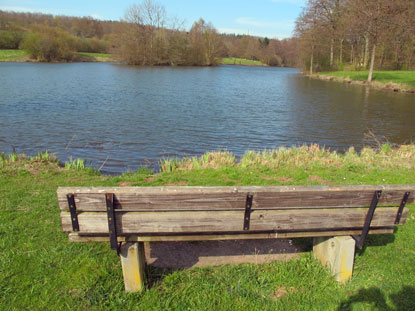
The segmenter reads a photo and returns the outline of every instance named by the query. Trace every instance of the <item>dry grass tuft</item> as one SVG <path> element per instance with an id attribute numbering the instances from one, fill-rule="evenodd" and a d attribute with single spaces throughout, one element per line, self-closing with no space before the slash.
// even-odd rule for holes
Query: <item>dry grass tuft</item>
<path id="1" fill-rule="evenodd" d="M 288 293 L 292 293 L 295 292 L 295 288 L 292 287 L 288 288 L 287 288 L 283 286 L 279 286 L 276 290 L 272 292 L 271 297 L 272 299 L 276 300 L 288 294 Z"/>
<path id="2" fill-rule="evenodd" d="M 229 152 L 225 151 L 220 152 L 208 152 L 200 157 L 186 157 L 182 159 L 172 158 L 174 159 L 164 159 L 160 161 L 159 165 L 161 172 L 172 172 L 178 170 L 184 170 L 207 169 L 218 169 L 235 165 L 235 156 Z"/>
<path id="3" fill-rule="evenodd" d="M 337 167 L 346 167 L 350 169 L 361 169 L 377 167 L 392 168 L 398 167 L 410 169 L 415 169 L 415 145 L 404 145 L 395 147 L 390 144 L 384 144 L 377 148 L 364 147 L 359 154 L 353 147 L 343 154 L 328 149 L 315 144 L 289 148 L 282 147 L 275 150 L 253 151 L 247 151 L 237 164 L 235 156 L 228 152 L 210 152 L 198 157 L 178 159 L 165 159 L 160 162 L 160 168 L 162 172 L 170 172 L 178 170 L 217 169 L 235 166 L 243 168 L 264 167 L 275 169 L 282 167 L 302 167 L 306 168 L 311 166 L 318 167 L 334 166 Z"/>

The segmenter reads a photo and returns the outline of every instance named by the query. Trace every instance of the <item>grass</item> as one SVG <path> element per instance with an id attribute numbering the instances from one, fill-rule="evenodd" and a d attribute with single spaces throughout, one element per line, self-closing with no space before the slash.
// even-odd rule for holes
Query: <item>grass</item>
<path id="1" fill-rule="evenodd" d="M 111 57 L 111 54 L 103 53 L 97 53 L 81 52 L 77 52 L 78 55 L 93 57 L 98 58 L 105 58 L 107 59 Z"/>
<path id="2" fill-rule="evenodd" d="M 21 60 L 28 56 L 28 54 L 26 51 L 22 50 L 1 49 L 0 49 L 0 61 L 16 61 Z"/>
<path id="3" fill-rule="evenodd" d="M 79 158 L 74 160 L 70 159 L 70 161 L 66 162 L 65 163 L 65 167 L 66 169 L 70 169 L 83 170 L 87 168 L 85 164 L 87 162 L 84 160 Z"/>
<path id="4" fill-rule="evenodd" d="M 246 59 L 230 57 L 226 57 L 228 58 L 222 58 L 221 63 L 225 65 L 235 65 L 254 66 L 267 66 L 267 65 L 259 61 Z"/>
<path id="5" fill-rule="evenodd" d="M 251 151 L 247 151 L 238 162 L 233 154 L 229 152 L 208 152 L 200 157 L 163 159 L 159 162 L 160 172 L 189 171 L 200 169 L 218 169 L 231 167 L 238 168 L 254 168 L 261 167 L 276 170 L 291 167 L 298 169 L 306 169 L 310 166 L 319 167 L 329 166 L 336 167 L 343 167 L 351 169 L 360 169 L 382 167 L 389 168 L 405 166 L 409 169 L 415 169 L 415 162 L 407 160 L 410 159 L 415 159 L 415 145 L 405 145 L 394 148 L 389 144 L 384 144 L 377 150 L 370 148 L 364 148 L 358 154 L 353 147 L 343 154 L 338 153 L 324 148 L 317 145 L 313 145 L 289 148 L 282 148 L 275 150 L 266 150 L 261 152 Z"/>
<path id="6" fill-rule="evenodd" d="M 375 71 L 373 75 L 373 81 L 378 82 L 385 84 L 390 83 L 394 83 L 403 84 L 413 88 L 415 87 L 415 71 Z M 339 71 L 337 72 L 324 72 L 319 74 L 332 76 L 347 79 L 351 79 L 361 81 L 366 81 L 368 77 L 369 71 Z"/>
<path id="7" fill-rule="evenodd" d="M 234 166 L 236 157 L 229 152 L 208 152 L 200 157 L 194 157 L 188 158 L 186 157 L 182 159 L 174 158 L 168 158 L 160 160 L 159 165 L 161 172 L 173 172 L 177 170 L 183 170 L 202 169 L 211 168 L 216 169 L 228 166 Z"/>
<path id="8" fill-rule="evenodd" d="M 147 169 L 114 177 L 103 176 L 91 169 L 76 167 L 65 167 L 50 154 L 45 152 L 31 158 L 20 155 L 0 154 L 0 310 L 251 310 L 415 310 L 415 220 L 412 204 L 408 222 L 393 235 L 370 236 L 364 250 L 356 253 L 354 278 L 345 285 L 337 284 L 327 270 L 308 253 L 289 262 L 276 262 L 264 265 L 244 264 L 166 271 L 149 267 L 151 288 L 137 294 L 124 294 L 120 261 L 107 243 L 69 243 L 67 235 L 61 232 L 56 190 L 57 186 L 110 186 L 129 185 L 146 186 L 175 185 L 230 186 L 234 185 L 395 184 L 415 184 L 415 145 L 396 147 L 385 145 L 378 150 L 366 149 L 360 153 L 351 150 L 342 155 L 314 146 L 247 153 L 238 163 L 230 152 L 210 153 L 198 158 L 177 159 L 175 168 L 156 174 Z M 304 245 L 311 245 L 307 238 Z"/>
<path id="9" fill-rule="evenodd" d="M 25 58 L 29 56 L 28 52 L 22 50 L 4 49 L 0 49 L 0 62 L 3 61 L 3 62 L 12 61 L 20 61 L 25 60 Z M 97 61 L 110 61 L 111 58 L 111 54 L 101 53 L 76 52 L 77 55 L 86 57 L 91 58 Z"/>

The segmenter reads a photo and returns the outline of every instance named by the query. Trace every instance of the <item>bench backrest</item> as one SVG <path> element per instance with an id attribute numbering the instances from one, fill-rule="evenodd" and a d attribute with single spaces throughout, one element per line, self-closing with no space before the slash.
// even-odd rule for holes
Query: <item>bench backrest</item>
<path id="1" fill-rule="evenodd" d="M 344 235 L 348 233 L 355 234 L 363 228 L 376 191 L 380 191 L 370 226 L 371 233 L 390 233 L 396 224 L 403 225 L 410 210 L 403 205 L 414 202 L 415 185 L 383 186 L 338 186 L 334 187 L 322 186 L 264 187 L 94 187 L 59 187 L 57 192 L 63 232 L 76 232 L 81 235 L 108 235 L 110 230 L 107 198 L 112 197 L 116 230 L 118 236 L 141 235 L 202 234 L 245 234 L 267 232 L 283 233 L 292 232 L 300 236 L 310 236 L 314 232 L 321 236 L 325 233 Z M 72 216 L 69 206 L 73 201 Z M 76 217 L 78 227 L 73 225 Z"/>

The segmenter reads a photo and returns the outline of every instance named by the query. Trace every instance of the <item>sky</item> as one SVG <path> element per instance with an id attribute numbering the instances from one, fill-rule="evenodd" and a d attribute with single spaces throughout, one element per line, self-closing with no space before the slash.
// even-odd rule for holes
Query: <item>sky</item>
<path id="1" fill-rule="evenodd" d="M 295 26 L 295 20 L 300 13 L 307 0 L 181 0 L 154 0 L 165 7 L 168 18 L 176 18 L 184 22 L 186 29 L 190 29 L 192 23 L 200 18 L 212 23 L 219 32 L 224 33 L 247 34 L 264 37 L 281 39 L 291 37 Z M 0 0 L 0 10 L 46 13 L 56 15 L 81 16 L 91 16 L 98 19 L 107 20 L 119 20 L 124 17 L 125 11 L 130 5 L 140 3 L 140 0 L 63 0 Z"/>

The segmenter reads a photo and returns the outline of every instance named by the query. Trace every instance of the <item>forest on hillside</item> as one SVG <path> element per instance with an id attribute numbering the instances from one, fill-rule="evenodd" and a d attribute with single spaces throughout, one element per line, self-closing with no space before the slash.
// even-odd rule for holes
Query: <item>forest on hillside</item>
<path id="1" fill-rule="evenodd" d="M 270 66 L 296 66 L 298 62 L 297 45 L 297 38 L 292 38 L 281 40 L 244 35 L 226 34 L 220 34 L 212 24 L 201 19 L 195 21 L 190 29 L 185 29 L 183 21 L 169 17 L 163 6 L 151 0 L 144 0 L 139 4 L 131 5 L 125 12 L 125 16 L 119 21 L 103 21 L 88 17 L 55 16 L 47 14 L 0 11 L 0 49 L 23 49 L 28 51 L 33 59 L 41 61 L 76 61 L 77 52 L 111 53 L 118 61 L 134 65 L 187 65 L 208 66 L 217 64 L 222 57 L 233 57 L 259 61 Z"/>
<path id="2" fill-rule="evenodd" d="M 371 80 L 374 69 L 395 70 L 413 69 L 415 65 L 415 0 L 309 0 L 296 22 L 296 30 L 295 35 L 298 40 L 298 51 L 303 67 L 311 72 L 327 70 L 341 70 L 347 65 L 351 65 L 354 69 L 361 70 L 369 69 L 369 82 Z"/>

